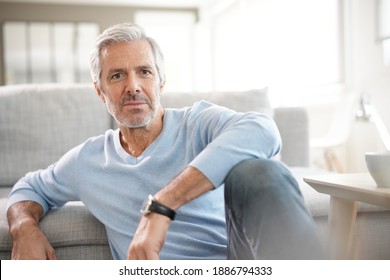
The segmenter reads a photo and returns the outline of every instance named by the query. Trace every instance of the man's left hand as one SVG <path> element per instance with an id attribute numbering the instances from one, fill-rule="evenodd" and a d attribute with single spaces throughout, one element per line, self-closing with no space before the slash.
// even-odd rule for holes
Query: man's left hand
<path id="1" fill-rule="evenodd" d="M 128 250 L 128 254 L 127 258 L 130 260 L 155 260 L 159 259 L 160 252 L 165 242 L 167 234 L 171 221 L 169 218 L 159 214 L 151 213 L 146 216 L 142 217 L 139 224 L 133 239 L 130 245 Z"/>

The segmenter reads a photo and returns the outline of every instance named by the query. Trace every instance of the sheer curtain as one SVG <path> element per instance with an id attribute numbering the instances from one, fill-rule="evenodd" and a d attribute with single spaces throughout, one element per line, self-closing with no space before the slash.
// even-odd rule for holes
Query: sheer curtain
<path id="1" fill-rule="evenodd" d="M 80 22 L 69 23 L 63 22 L 39 22 L 17 21 L 4 22 L 3 28 L 4 44 L 5 80 L 6 84 L 41 83 L 53 82 L 54 83 L 80 83 L 91 82 L 91 78 L 89 72 L 89 59 L 90 51 L 93 46 L 96 37 L 99 32 L 99 28 L 96 23 Z"/>

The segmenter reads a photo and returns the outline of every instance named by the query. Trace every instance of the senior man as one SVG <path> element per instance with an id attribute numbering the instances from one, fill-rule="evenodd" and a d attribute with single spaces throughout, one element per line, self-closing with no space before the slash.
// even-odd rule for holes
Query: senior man
<path id="1" fill-rule="evenodd" d="M 91 58 L 91 73 L 97 94 L 117 123 L 119 129 L 106 131 L 104 135 L 91 138 L 71 150 L 46 169 L 28 173 L 16 183 L 10 195 L 7 214 L 13 241 L 12 259 L 56 259 L 55 251 L 39 227 L 39 221 L 51 208 L 60 207 L 69 201 L 82 201 L 95 217 L 105 225 L 112 254 L 115 259 L 315 259 L 323 257 L 321 247 L 312 218 L 306 209 L 297 184 L 285 166 L 271 159 L 280 149 L 280 137 L 276 126 L 272 119 L 258 113 L 240 113 L 203 101 L 182 109 L 163 109 L 159 101 L 165 84 L 163 56 L 156 42 L 147 36 L 141 26 L 125 23 L 110 27 L 98 36 Z"/>

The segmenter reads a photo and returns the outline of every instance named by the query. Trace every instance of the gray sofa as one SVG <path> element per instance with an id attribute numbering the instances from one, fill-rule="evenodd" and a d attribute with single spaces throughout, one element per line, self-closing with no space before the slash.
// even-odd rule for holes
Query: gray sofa
<path id="1" fill-rule="evenodd" d="M 115 124 L 94 92 L 92 85 L 76 84 L 69 85 L 49 84 L 40 85 L 0 86 L 0 259 L 10 259 L 12 242 L 8 230 L 8 224 L 6 218 L 6 206 L 8 193 L 13 184 L 28 171 L 44 168 L 56 160 L 66 151 L 82 142 L 88 137 L 100 134 L 110 128 L 114 128 Z M 317 224 L 326 245 L 327 239 L 327 219 L 330 197 L 316 192 L 303 181 L 302 177 L 325 172 L 309 168 L 309 144 L 308 117 L 304 108 L 270 108 L 266 90 L 254 90 L 245 92 L 201 93 L 164 93 L 161 101 L 164 107 L 182 107 L 192 104 L 195 100 L 204 99 L 240 111 L 259 111 L 272 116 L 278 125 L 283 141 L 283 149 L 277 160 L 281 160 L 291 168 L 299 183 L 307 205 Z M 104 228 L 80 202 L 71 202 L 59 209 L 53 209 L 41 220 L 41 227 L 56 250 L 58 259 L 112 259 Z M 359 252 L 356 258 L 369 259 L 390 259 L 390 211 L 377 207 L 361 204 L 359 208 L 356 237 L 359 241 Z"/>

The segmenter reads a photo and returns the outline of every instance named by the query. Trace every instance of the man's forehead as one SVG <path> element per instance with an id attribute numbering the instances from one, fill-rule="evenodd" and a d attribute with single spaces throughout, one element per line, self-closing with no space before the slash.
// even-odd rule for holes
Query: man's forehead
<path id="1" fill-rule="evenodd" d="M 152 49 L 148 41 L 144 40 L 136 40 L 138 41 L 128 42 L 116 42 L 108 45 L 102 48 L 101 53 L 103 56 L 107 56 L 108 54 L 121 52 L 126 53 L 134 53 L 138 54 L 143 53 L 151 53 Z"/>
<path id="2" fill-rule="evenodd" d="M 103 64 L 109 63 L 110 64 L 114 63 L 115 64 L 131 63 L 147 65 L 153 66 L 155 64 L 154 59 L 153 53 L 150 44 L 145 40 L 138 40 L 140 41 L 128 42 L 120 42 L 112 44 L 102 48 L 101 52 L 101 56 Z"/>

